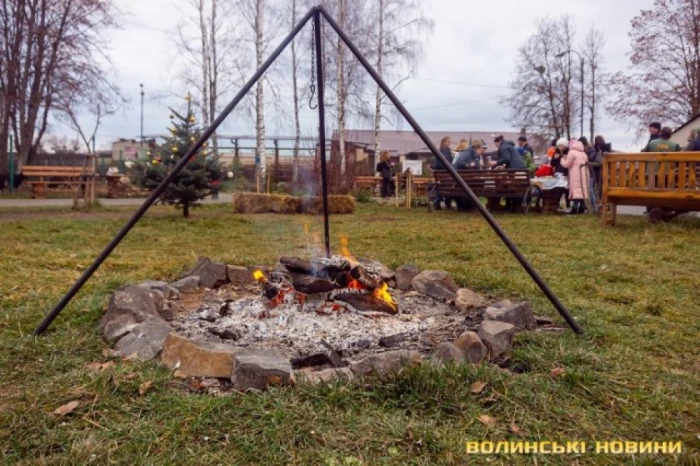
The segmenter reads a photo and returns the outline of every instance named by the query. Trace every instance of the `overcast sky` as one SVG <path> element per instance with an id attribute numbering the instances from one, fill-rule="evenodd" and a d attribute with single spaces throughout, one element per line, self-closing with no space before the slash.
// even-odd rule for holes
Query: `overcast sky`
<path id="1" fill-rule="evenodd" d="M 425 46 L 425 61 L 415 73 L 416 78 L 404 83 L 398 95 L 425 130 L 476 130 L 495 131 L 513 129 L 506 120 L 509 111 L 498 103 L 498 97 L 506 93 L 518 49 L 533 31 L 536 20 L 541 16 L 569 13 L 575 20 L 578 41 L 582 41 L 591 25 L 595 24 L 605 35 L 606 43 L 604 54 L 608 71 L 614 71 L 628 67 L 629 22 L 641 9 L 651 7 L 652 0 L 489 0 L 433 0 L 425 11 L 435 24 L 435 29 Z M 110 54 L 114 65 L 118 83 L 131 103 L 124 111 L 107 119 L 98 133 L 99 147 L 109 147 L 111 141 L 120 137 L 137 138 L 140 126 L 139 83 L 145 84 L 145 134 L 162 134 L 169 123 L 167 105 L 181 106 L 174 80 L 180 62 L 173 45 L 173 32 L 184 14 L 178 6 L 184 0 L 119 0 L 120 7 L 127 13 L 123 29 L 112 33 Z M 598 124 L 599 130 L 618 150 L 636 146 L 632 133 L 625 126 L 604 117 Z M 226 122 L 226 134 L 255 134 L 252 119 L 240 118 Z M 268 124 L 268 134 L 293 134 L 293 129 L 270 117 Z M 305 113 L 304 118 L 305 132 L 314 131 L 314 114 Z"/>

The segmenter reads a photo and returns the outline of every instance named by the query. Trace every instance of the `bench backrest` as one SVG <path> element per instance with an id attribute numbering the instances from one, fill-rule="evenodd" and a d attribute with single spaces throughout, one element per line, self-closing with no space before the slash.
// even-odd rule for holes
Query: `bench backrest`
<path id="1" fill-rule="evenodd" d="M 88 174 L 94 174 L 91 167 L 82 168 L 84 167 L 66 166 L 37 166 L 25 165 L 22 169 L 23 175 L 29 177 L 60 177 L 69 178 L 81 176 L 83 173 Z"/>
<path id="2" fill-rule="evenodd" d="M 667 192 L 671 191 L 682 192 L 700 193 L 700 152 L 676 152 L 672 153 L 614 153 L 606 154 L 603 164 L 602 179 L 603 192 L 623 188 L 631 191 L 652 192 Z"/>
<path id="3" fill-rule="evenodd" d="M 522 197 L 530 186 L 530 175 L 528 169 L 484 170 L 458 170 L 458 173 L 477 196 L 486 197 Z M 435 182 L 441 195 L 453 197 L 463 197 L 467 195 L 446 170 L 434 170 Z"/>

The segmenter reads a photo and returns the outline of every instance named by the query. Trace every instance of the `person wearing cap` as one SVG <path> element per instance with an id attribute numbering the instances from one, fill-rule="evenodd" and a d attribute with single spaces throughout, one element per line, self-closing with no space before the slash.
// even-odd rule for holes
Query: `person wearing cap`
<path id="1" fill-rule="evenodd" d="M 555 173 L 560 173 L 564 176 L 568 176 L 568 172 L 567 168 L 562 166 L 561 162 L 561 158 L 567 154 L 569 150 L 569 142 L 565 138 L 561 138 L 556 141 L 556 146 L 551 159 L 550 164 L 554 170 Z"/>
<path id="2" fill-rule="evenodd" d="M 648 142 L 644 149 L 642 149 L 642 152 L 649 152 L 649 147 L 651 142 L 657 139 L 660 139 L 661 135 L 661 124 L 658 122 L 653 122 L 649 124 L 648 129 L 650 137 Z"/>
<path id="3" fill-rule="evenodd" d="M 524 150 L 525 152 L 529 152 L 534 158 L 535 153 L 534 149 L 529 145 L 528 141 L 527 136 L 523 135 L 520 135 L 517 140 L 518 146 Z"/>
<path id="4" fill-rule="evenodd" d="M 553 154 L 550 163 L 555 175 L 559 174 L 568 178 L 569 172 L 568 168 L 562 165 L 562 158 L 568 154 L 569 150 L 569 142 L 565 138 L 561 138 L 556 141 L 556 146 Z M 565 205 L 567 210 L 570 208 L 571 204 L 570 198 L 563 192 L 561 197 L 563 197 L 565 201 Z"/>

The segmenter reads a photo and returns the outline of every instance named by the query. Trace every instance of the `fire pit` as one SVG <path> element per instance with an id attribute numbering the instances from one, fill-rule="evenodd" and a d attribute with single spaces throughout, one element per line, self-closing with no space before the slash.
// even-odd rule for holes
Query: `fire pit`
<path id="1" fill-rule="evenodd" d="M 350 378 L 372 374 L 384 375 L 425 359 L 434 362 L 479 363 L 488 357 L 497 362 L 506 357 L 516 331 L 536 328 L 537 322 L 528 303 L 515 304 L 505 301 L 489 307 L 486 299 L 471 290 L 460 289 L 445 271 L 421 271 L 407 264 L 394 272 L 378 262 L 356 259 L 349 254 L 344 241 L 343 255 L 308 260 L 295 257 L 282 257 L 273 269 L 227 266 L 202 258 L 192 271 L 176 283 L 148 282 L 115 291 L 101 324 L 105 338 L 115 342 L 115 350 L 123 358 L 146 359 L 157 357 L 181 376 L 228 378 L 236 389 L 263 389 L 272 383 L 290 384 L 301 378 L 317 381 L 341 376 Z"/>

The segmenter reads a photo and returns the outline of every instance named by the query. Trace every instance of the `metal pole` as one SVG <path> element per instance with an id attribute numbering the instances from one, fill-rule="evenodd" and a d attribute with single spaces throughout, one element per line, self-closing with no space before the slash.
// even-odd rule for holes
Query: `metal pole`
<path id="1" fill-rule="evenodd" d="M 154 202 L 162 193 L 175 176 L 185 167 L 191 157 L 198 152 L 205 143 L 240 102 L 310 19 L 315 10 L 311 9 L 285 38 L 227 106 L 209 128 L 205 131 L 173 169 L 171 173 L 166 176 L 161 183 L 127 223 L 117 234 L 95 260 L 38 326 L 34 332 L 35 336 L 42 334 L 118 245 Z"/>
<path id="2" fill-rule="evenodd" d="M 319 8 L 314 8 L 314 30 L 316 61 L 318 101 L 319 129 L 319 153 L 321 165 L 322 193 L 324 224 L 324 236 L 326 257 L 330 259 L 329 213 L 328 215 L 328 192 L 327 179 L 326 156 L 325 112 L 324 99 L 325 88 L 322 39 L 321 34 L 321 14 Z"/>
<path id="3" fill-rule="evenodd" d="M 584 64 L 584 60 L 583 56 L 580 56 L 581 62 L 581 106 L 580 117 L 581 133 L 581 137 L 585 136 L 584 135 L 584 107 L 585 95 Z M 589 141 L 589 145 L 593 143 L 593 141 Z"/>
<path id="4" fill-rule="evenodd" d="M 141 93 L 140 91 L 141 101 L 141 112 L 140 133 L 140 147 L 143 147 L 144 137 L 143 133 L 144 121 L 144 85 L 140 83 Z"/>
<path id="5" fill-rule="evenodd" d="M 13 193 L 14 187 L 14 181 L 15 171 L 14 164 L 13 141 L 13 136 L 11 133 L 9 136 L 9 179 L 10 185 L 9 187 L 10 193 Z"/>
<path id="6" fill-rule="evenodd" d="M 424 131 L 389 87 L 377 73 L 357 48 L 323 7 L 318 7 L 324 17 L 354 55 L 396 107 L 409 124 L 434 155 L 443 165 L 457 183 L 464 191 L 494 231 L 531 277 L 573 330 L 579 334 L 583 334 L 583 329 L 570 314 L 568 310 L 544 281 L 490 213 L 483 205 L 467 184 L 459 175 L 455 169 L 440 152 Z"/>

